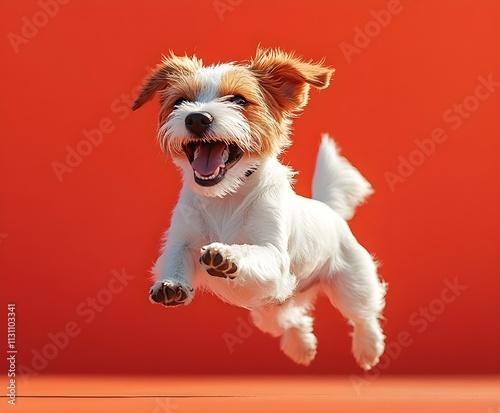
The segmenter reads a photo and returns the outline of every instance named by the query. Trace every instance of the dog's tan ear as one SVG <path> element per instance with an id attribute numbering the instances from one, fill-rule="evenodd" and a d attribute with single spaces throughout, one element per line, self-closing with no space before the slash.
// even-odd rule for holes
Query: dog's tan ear
<path id="1" fill-rule="evenodd" d="M 264 49 L 258 48 L 255 58 L 251 60 L 249 67 L 257 76 L 264 90 L 268 92 L 279 106 L 283 110 L 290 113 L 299 111 L 307 104 L 310 85 L 319 89 L 323 89 L 329 86 L 331 78 L 334 72 L 333 68 L 325 67 L 322 62 L 314 63 L 310 61 L 306 62 L 292 54 L 286 53 L 278 49 Z"/>
<path id="2" fill-rule="evenodd" d="M 170 52 L 168 57 L 164 56 L 161 63 L 157 65 L 150 77 L 146 78 L 145 82 L 140 91 L 138 96 L 133 103 L 131 109 L 135 110 L 139 108 L 147 102 L 151 100 L 157 92 L 168 87 L 172 79 L 176 76 L 180 76 L 194 72 L 202 66 L 202 61 L 194 56 L 192 57 L 185 56 L 179 57 Z"/>

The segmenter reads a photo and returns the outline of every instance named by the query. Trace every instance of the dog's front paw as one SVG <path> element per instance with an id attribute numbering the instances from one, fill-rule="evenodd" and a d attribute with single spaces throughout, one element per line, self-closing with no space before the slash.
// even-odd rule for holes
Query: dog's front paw
<path id="1" fill-rule="evenodd" d="M 154 284 L 150 291 L 150 300 L 154 303 L 159 303 L 165 306 L 175 306 L 183 304 L 188 304 L 191 300 L 193 296 L 193 288 L 188 285 L 182 284 L 177 281 L 161 280 Z"/>
<path id="2" fill-rule="evenodd" d="M 210 275 L 220 277 L 233 279 L 237 277 L 238 267 L 230 253 L 230 248 L 226 245 L 219 243 L 213 243 L 207 246 L 206 246 L 201 249 L 201 255 L 199 260 L 202 265 Z"/>

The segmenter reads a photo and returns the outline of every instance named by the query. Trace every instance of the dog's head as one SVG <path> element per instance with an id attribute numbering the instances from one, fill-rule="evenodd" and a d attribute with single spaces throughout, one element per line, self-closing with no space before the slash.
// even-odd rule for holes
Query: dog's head
<path id="1" fill-rule="evenodd" d="M 193 191 L 206 196 L 221 196 L 235 191 L 264 158 L 276 156 L 290 144 L 291 119 L 298 114 L 307 103 L 310 85 L 322 90 L 328 86 L 334 70 L 317 63 L 307 62 L 276 49 L 258 49 L 255 57 L 248 62 L 240 64 L 230 63 L 205 67 L 197 57 L 178 57 L 172 53 L 161 62 L 146 81 L 132 107 L 135 111 L 159 92 L 161 108 L 159 116 L 158 134 L 162 147 L 184 171 L 185 178 Z"/>

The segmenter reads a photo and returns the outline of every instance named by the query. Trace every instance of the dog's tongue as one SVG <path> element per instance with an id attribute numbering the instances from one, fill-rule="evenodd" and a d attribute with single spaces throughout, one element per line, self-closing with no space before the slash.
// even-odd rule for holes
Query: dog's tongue
<path id="1" fill-rule="evenodd" d="M 215 173 L 219 167 L 224 167 L 225 163 L 223 157 L 224 150 L 226 149 L 226 144 L 222 142 L 212 142 L 210 143 L 201 143 L 195 151 L 194 161 L 190 164 L 194 170 L 203 176 L 209 176 Z"/>

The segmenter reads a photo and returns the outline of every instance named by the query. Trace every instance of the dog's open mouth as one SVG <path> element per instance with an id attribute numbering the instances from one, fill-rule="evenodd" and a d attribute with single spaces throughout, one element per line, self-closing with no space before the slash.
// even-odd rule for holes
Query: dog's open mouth
<path id="1" fill-rule="evenodd" d="M 194 179 L 196 183 L 202 186 L 213 186 L 220 182 L 224 177 L 227 171 L 237 163 L 243 155 L 243 151 L 236 145 L 227 143 L 220 141 L 190 141 L 182 146 L 194 172 Z"/>

